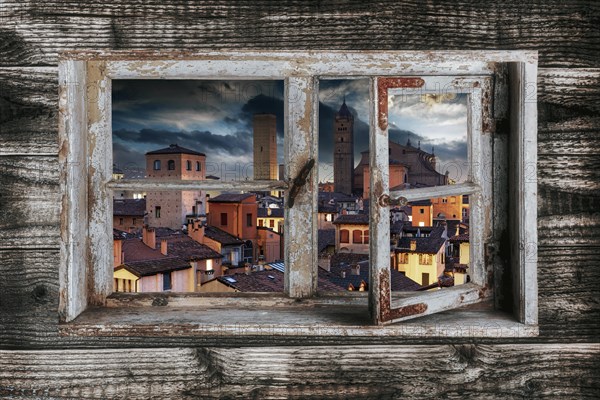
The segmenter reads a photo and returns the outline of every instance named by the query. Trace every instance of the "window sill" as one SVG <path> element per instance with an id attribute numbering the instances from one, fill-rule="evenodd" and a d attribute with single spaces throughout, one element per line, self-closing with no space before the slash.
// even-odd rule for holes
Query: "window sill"
<path id="1" fill-rule="evenodd" d="M 412 339 L 421 338 L 525 338 L 539 336 L 538 325 L 526 325 L 518 322 L 509 314 L 495 310 L 490 302 L 475 304 L 457 309 L 384 326 L 371 325 L 365 293 L 356 293 L 335 297 L 329 296 L 299 301 L 280 295 L 251 293 L 241 296 L 203 296 L 151 294 L 113 294 L 109 299 L 107 307 L 89 308 L 73 321 L 59 325 L 61 336 L 104 337 L 200 337 L 204 339 L 217 338 L 224 345 L 229 337 L 238 340 L 244 337 L 274 337 L 294 339 L 304 338 L 308 342 L 319 337 L 391 337 Z M 230 305 L 236 301 L 236 308 Z"/>

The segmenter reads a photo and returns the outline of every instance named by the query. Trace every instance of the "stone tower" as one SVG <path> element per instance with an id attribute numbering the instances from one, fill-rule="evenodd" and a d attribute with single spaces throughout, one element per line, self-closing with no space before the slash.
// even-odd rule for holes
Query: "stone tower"
<path id="1" fill-rule="evenodd" d="M 253 120 L 253 142 L 254 180 L 278 180 L 277 148 L 276 125 L 276 116 L 272 114 L 255 114 Z"/>
<path id="2" fill-rule="evenodd" d="M 201 191 L 174 191 L 148 191 L 146 197 L 147 224 L 152 227 L 167 227 L 173 229 L 181 229 L 189 220 L 205 215 L 205 194 Z M 146 177 L 154 179 L 175 180 L 206 180 L 205 154 L 179 146 L 175 143 L 168 147 L 146 153 Z"/>
<path id="3" fill-rule="evenodd" d="M 353 132 L 354 118 L 347 106 L 344 99 L 343 104 L 335 115 L 334 128 L 334 153 L 333 157 L 334 161 L 334 191 L 347 194 L 352 194 L 353 188 L 354 162 Z"/>

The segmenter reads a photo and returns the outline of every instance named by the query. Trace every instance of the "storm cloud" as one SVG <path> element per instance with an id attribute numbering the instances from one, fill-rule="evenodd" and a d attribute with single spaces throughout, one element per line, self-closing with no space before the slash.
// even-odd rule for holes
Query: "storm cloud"
<path id="1" fill-rule="evenodd" d="M 175 144 L 207 154 L 207 162 L 231 165 L 252 163 L 252 119 L 255 114 L 266 113 L 277 115 L 278 161 L 283 162 L 284 105 L 282 81 L 217 81 L 171 80 L 114 80 L 113 85 L 113 160 L 118 167 L 130 171 L 129 175 L 142 175 L 145 167 L 145 153 Z M 467 151 L 465 127 L 466 111 L 463 97 L 446 102 L 412 99 L 407 103 L 393 102 L 390 112 L 390 139 L 404 145 L 409 138 L 414 146 L 421 140 L 421 147 L 428 152 L 433 145 L 440 165 L 465 162 Z M 333 152 L 333 126 L 335 115 L 344 99 L 354 117 L 354 149 L 355 163 L 359 162 L 361 152 L 369 149 L 369 121 L 368 80 L 320 80 L 319 103 L 319 160 L 324 165 L 331 165 Z"/>

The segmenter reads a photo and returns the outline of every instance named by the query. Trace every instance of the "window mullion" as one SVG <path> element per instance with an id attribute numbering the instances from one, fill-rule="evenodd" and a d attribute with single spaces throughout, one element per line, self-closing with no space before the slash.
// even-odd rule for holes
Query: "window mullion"
<path id="1" fill-rule="evenodd" d="M 197 180 L 172 180 L 146 178 L 144 179 L 127 179 L 113 180 L 108 183 L 107 187 L 113 190 L 138 190 L 142 191 L 151 190 L 214 190 L 212 191 L 221 190 L 262 191 L 268 191 L 278 189 L 286 189 L 287 185 L 285 181 L 272 180 L 225 181 Z"/>
<path id="2" fill-rule="evenodd" d="M 449 185 L 433 187 L 429 187 L 414 189 L 398 190 L 390 192 L 390 198 L 393 200 L 404 198 L 407 202 L 430 199 L 445 196 L 469 195 L 481 192 L 481 188 L 478 184 L 472 183 L 462 183 L 464 184 Z"/>
<path id="3" fill-rule="evenodd" d="M 286 194 L 284 221 L 285 243 L 285 263 L 286 269 L 284 290 L 290 297 L 299 298 L 310 297 L 316 293 L 317 287 L 318 262 L 317 257 L 317 219 L 316 212 L 318 175 L 314 167 L 307 179 L 306 183 L 299 191 L 295 197 L 293 207 L 289 207 L 289 190 Z M 295 179 L 310 159 L 316 159 L 318 142 L 316 130 L 318 106 L 317 97 L 316 78 L 311 76 L 289 77 L 285 79 L 284 112 L 285 125 L 284 154 L 285 174 L 286 180 Z"/>
<path id="4" fill-rule="evenodd" d="M 390 284 L 390 249 L 389 208 L 380 206 L 377 200 L 389 191 L 389 153 L 388 132 L 387 128 L 382 129 L 378 123 L 379 104 L 377 100 L 378 92 L 378 78 L 372 78 L 370 88 L 370 136 L 369 143 L 370 197 L 370 215 L 369 280 L 369 307 L 372 320 L 377 324 L 384 322 L 385 310 L 389 310 L 391 293 Z"/>

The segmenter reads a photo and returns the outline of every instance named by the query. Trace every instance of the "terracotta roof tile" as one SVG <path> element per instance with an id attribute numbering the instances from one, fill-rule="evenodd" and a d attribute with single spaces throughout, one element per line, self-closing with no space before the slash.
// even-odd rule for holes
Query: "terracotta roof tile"
<path id="1" fill-rule="evenodd" d="M 145 215 L 146 205 L 146 199 L 113 199 L 113 216 L 127 216 L 142 217 Z"/>
<path id="2" fill-rule="evenodd" d="M 209 202 L 220 203 L 237 203 L 242 201 L 250 197 L 256 196 L 251 193 L 224 193 L 210 199 Z"/>
<path id="3" fill-rule="evenodd" d="M 369 278 L 369 269 L 370 267 L 368 259 L 362 261 L 350 263 L 343 262 L 339 262 L 340 258 L 333 256 L 329 272 L 319 267 L 319 276 L 333 284 L 340 287 L 344 290 L 347 290 L 351 284 L 357 291 L 360 286 L 362 280 L 367 284 L 366 290 L 368 290 Z M 407 277 L 403 274 L 393 269 L 390 270 L 391 284 L 392 291 L 413 291 L 418 290 L 421 286 Z M 352 265 L 359 264 L 359 275 L 352 275 Z M 342 277 L 343 270 L 346 274 Z M 319 289 L 323 290 L 320 286 Z"/>
<path id="4" fill-rule="evenodd" d="M 284 216 L 284 209 L 282 208 L 269 208 L 259 207 L 257 216 L 260 218 L 283 218 Z M 270 216 L 269 214 L 270 211 Z"/>
<path id="5" fill-rule="evenodd" d="M 206 226 L 204 232 L 205 236 L 211 239 L 224 245 L 239 245 L 244 244 L 244 241 L 218 228 L 211 226 Z"/>
<path id="6" fill-rule="evenodd" d="M 190 261 L 194 261 L 208 259 L 218 259 L 224 256 L 205 245 L 197 242 L 188 236 L 185 235 L 179 238 L 171 238 L 167 239 L 167 255 L 172 255 Z"/>
<path id="7" fill-rule="evenodd" d="M 173 271 L 191 268 L 191 265 L 187 262 L 177 257 L 163 257 L 165 258 L 147 260 L 143 261 L 127 262 L 121 266 L 118 267 L 114 270 L 118 270 L 123 268 L 139 277 L 147 276 Z"/>
<path id="8" fill-rule="evenodd" d="M 365 214 L 347 214 L 345 215 L 340 215 L 334 220 L 333 224 L 348 224 L 369 225 L 369 216 Z"/>
<path id="9" fill-rule="evenodd" d="M 205 156 L 205 154 L 200 152 L 195 151 L 187 148 L 185 148 L 176 144 L 171 144 L 169 147 L 147 152 L 146 155 L 172 154 L 187 154 Z"/>
<path id="10" fill-rule="evenodd" d="M 320 253 L 324 251 L 328 246 L 335 246 L 335 229 L 318 229 L 318 252 Z"/>

